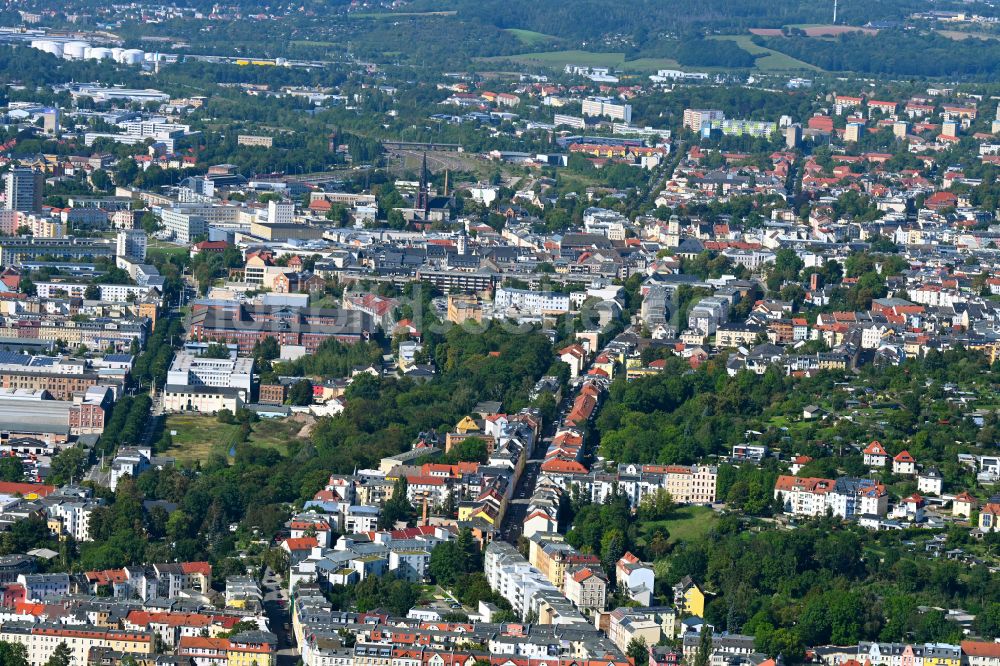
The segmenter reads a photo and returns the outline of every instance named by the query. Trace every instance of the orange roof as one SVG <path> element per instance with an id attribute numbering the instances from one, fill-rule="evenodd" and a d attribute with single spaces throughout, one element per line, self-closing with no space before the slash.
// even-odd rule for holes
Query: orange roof
<path id="1" fill-rule="evenodd" d="M 200 562 L 184 562 L 180 564 L 182 570 L 186 575 L 197 574 L 201 574 L 206 576 L 210 576 L 212 571 L 211 563 L 202 561 Z"/>
<path id="2" fill-rule="evenodd" d="M 783 492 L 799 491 L 814 494 L 825 494 L 831 491 L 834 487 L 835 481 L 831 479 L 808 477 L 798 477 L 786 475 L 782 475 L 778 477 L 775 486 L 775 490 Z"/>
<path id="3" fill-rule="evenodd" d="M 181 650 L 188 648 L 192 648 L 209 649 L 221 651 L 226 651 L 230 645 L 230 640 L 223 638 L 213 638 L 197 636 L 181 636 L 177 649 Z"/>
<path id="4" fill-rule="evenodd" d="M 967 640 L 961 642 L 961 646 L 962 650 L 966 655 L 978 657 L 1000 658 L 1000 643 L 985 641 L 975 641 Z"/>
<path id="5" fill-rule="evenodd" d="M 876 440 L 870 443 L 864 450 L 863 453 L 867 455 L 877 455 L 886 456 L 888 455 L 884 447 Z"/>
<path id="6" fill-rule="evenodd" d="M 974 505 L 977 503 L 977 499 L 965 490 L 957 495 L 954 499 L 955 502 L 963 502 L 970 503 Z"/>
<path id="7" fill-rule="evenodd" d="M 33 494 L 43 498 L 56 490 L 55 486 L 39 484 L 12 482 L 0 482 L 0 494 L 12 495 L 19 494 L 25 496 Z"/>
<path id="8" fill-rule="evenodd" d="M 546 460 L 541 466 L 542 471 L 549 472 L 578 473 L 587 473 L 588 469 L 582 464 L 576 461 L 561 459 Z"/>
<path id="9" fill-rule="evenodd" d="M 310 550 L 318 545 L 318 539 L 315 537 L 302 537 L 298 538 L 290 538 L 285 540 L 284 544 L 290 552 L 297 551 Z"/>

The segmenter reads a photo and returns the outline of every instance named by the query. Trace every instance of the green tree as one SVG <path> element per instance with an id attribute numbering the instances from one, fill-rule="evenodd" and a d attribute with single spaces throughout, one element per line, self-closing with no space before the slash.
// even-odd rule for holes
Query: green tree
<path id="1" fill-rule="evenodd" d="M 228 346 L 224 344 L 216 342 L 211 342 L 200 355 L 205 358 L 216 359 L 226 359 L 230 358 L 230 351 Z"/>
<path id="2" fill-rule="evenodd" d="M 704 625 L 701 632 L 698 648 L 694 659 L 693 666 L 709 666 L 711 660 L 712 648 L 712 629 Z"/>
<path id="3" fill-rule="evenodd" d="M 7 666 L 28 666 L 28 656 L 26 647 L 22 644 L 0 641 L 0 664 Z"/>
<path id="4" fill-rule="evenodd" d="M 263 340 L 260 340 L 253 345 L 252 355 L 255 359 L 269 361 L 276 359 L 280 356 L 280 345 L 274 337 L 270 336 L 266 336 Z"/>
<path id="5" fill-rule="evenodd" d="M 648 647 L 644 637 L 638 636 L 631 639 L 626 648 L 626 655 L 631 658 L 634 666 L 647 666 L 649 657 Z"/>
<path id="6" fill-rule="evenodd" d="M 23 464 L 20 459 L 15 455 L 0 457 L 0 480 L 4 481 L 13 482 L 23 481 L 24 476 Z"/>
<path id="7" fill-rule="evenodd" d="M 442 543 L 432 550 L 428 570 L 433 579 L 440 584 L 449 587 L 453 587 L 457 581 L 465 575 L 481 570 L 482 564 L 481 552 L 468 529 L 463 529 L 456 539 Z"/>
<path id="8" fill-rule="evenodd" d="M 289 400 L 290 404 L 298 406 L 305 406 L 311 404 L 313 400 L 313 389 L 311 381 L 307 379 L 301 379 L 293 385 L 289 391 Z"/>
<path id="9" fill-rule="evenodd" d="M 91 173 L 90 180 L 96 190 L 105 191 L 109 191 L 113 185 L 111 178 L 105 170 L 101 169 L 96 169 Z"/>
<path id="10" fill-rule="evenodd" d="M 986 638 L 996 638 L 1000 637 L 1000 603 L 993 602 L 985 606 L 981 612 L 977 614 L 975 624 L 977 632 Z"/>
<path id="11" fill-rule="evenodd" d="M 69 666 L 73 661 L 73 654 L 71 650 L 65 642 L 60 642 L 55 649 L 45 665 L 46 666 Z"/>
<path id="12" fill-rule="evenodd" d="M 54 485 L 60 486 L 81 478 L 87 464 L 87 451 L 81 447 L 75 446 L 61 451 L 52 458 L 50 469 L 50 477 L 46 480 Z"/>
<path id="13" fill-rule="evenodd" d="M 386 501 L 379 519 L 381 529 L 392 529 L 397 522 L 404 522 L 408 524 L 415 519 L 416 513 L 407 496 L 407 479 L 402 477 L 395 482 L 392 497 Z"/>

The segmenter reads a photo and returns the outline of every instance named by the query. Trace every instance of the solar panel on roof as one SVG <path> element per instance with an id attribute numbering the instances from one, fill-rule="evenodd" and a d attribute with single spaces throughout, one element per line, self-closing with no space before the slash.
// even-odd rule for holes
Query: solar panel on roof
<path id="1" fill-rule="evenodd" d="M 14 352 L 0 351 L 0 364 L 14 364 L 27 365 L 31 358 L 31 356 Z"/>

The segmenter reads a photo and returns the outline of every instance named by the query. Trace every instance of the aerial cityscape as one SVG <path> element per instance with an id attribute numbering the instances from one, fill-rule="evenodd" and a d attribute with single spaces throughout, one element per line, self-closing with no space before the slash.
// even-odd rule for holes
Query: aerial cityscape
<path id="1" fill-rule="evenodd" d="M 0 12 L 0 666 L 1000 666 L 1000 5 L 993 0 L 634 0 L 420 0 L 184 1 L 3 0 Z"/>

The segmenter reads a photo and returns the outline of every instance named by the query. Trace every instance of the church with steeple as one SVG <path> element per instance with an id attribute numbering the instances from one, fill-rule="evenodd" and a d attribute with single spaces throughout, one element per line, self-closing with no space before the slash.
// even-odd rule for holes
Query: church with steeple
<path id="1" fill-rule="evenodd" d="M 431 175 L 427 165 L 427 154 L 423 154 L 418 186 L 412 210 L 404 211 L 405 219 L 419 227 L 425 224 L 449 220 L 455 204 L 454 196 L 447 191 L 447 172 L 445 178 L 445 190 L 444 194 L 438 194 L 431 182 Z"/>

